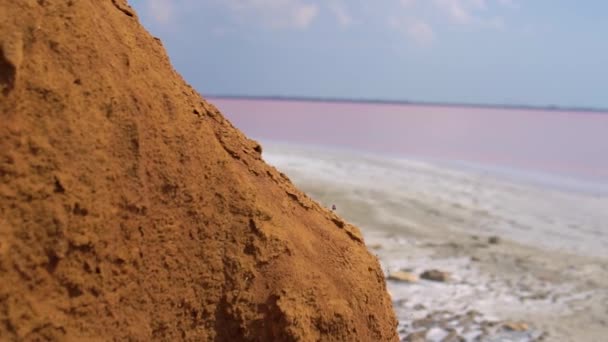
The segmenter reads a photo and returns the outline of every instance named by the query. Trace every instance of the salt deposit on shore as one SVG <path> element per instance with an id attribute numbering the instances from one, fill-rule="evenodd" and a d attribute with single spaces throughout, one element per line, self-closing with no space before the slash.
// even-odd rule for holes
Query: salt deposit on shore
<path id="1" fill-rule="evenodd" d="M 393 160 L 360 155 L 281 145 L 266 144 L 264 158 L 284 172 L 300 187 L 326 206 L 336 203 L 338 214 L 361 227 L 366 237 L 366 242 L 379 257 L 386 274 L 397 271 L 405 271 L 417 276 L 426 270 L 436 269 L 451 273 L 450 281 L 436 282 L 423 279 L 408 281 L 389 280 L 388 284 L 400 323 L 399 328 L 401 336 L 413 340 L 423 335 L 429 340 L 452 340 L 517 341 L 552 340 L 567 341 L 600 341 L 608 332 L 608 233 L 604 224 L 608 221 L 608 198 L 606 194 L 546 187 L 521 179 L 500 177 L 492 173 L 452 168 L 414 161 Z"/>

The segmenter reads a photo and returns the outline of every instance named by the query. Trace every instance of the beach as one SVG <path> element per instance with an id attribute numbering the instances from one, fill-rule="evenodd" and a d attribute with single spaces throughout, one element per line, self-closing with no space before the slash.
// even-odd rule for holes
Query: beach
<path id="1" fill-rule="evenodd" d="M 399 334 L 405 340 L 456 341 L 602 341 L 608 330 L 608 234 L 604 223 L 608 222 L 608 196 L 599 185 L 585 184 L 577 188 L 567 181 L 543 184 L 535 178 L 484 168 L 384 156 L 362 152 L 270 142 L 264 142 L 263 158 L 283 172 L 302 190 L 328 208 L 335 204 L 338 215 L 361 228 L 367 245 L 380 259 L 399 321 Z M 420 275 L 430 269 L 450 274 L 445 282 L 422 279 Z M 392 280 L 389 276 L 399 271 L 415 276 L 410 281 Z"/>
<path id="2" fill-rule="evenodd" d="M 472 104 L 463 93 L 477 93 L 454 74 L 458 89 L 445 89 L 445 94 L 462 101 L 440 100 L 442 82 L 430 76 L 448 75 L 434 66 L 447 65 L 445 53 L 437 53 L 438 62 L 418 80 L 382 62 L 386 52 L 364 43 L 366 34 L 355 33 L 356 53 L 336 44 L 321 26 L 314 30 L 321 39 L 306 39 L 305 30 L 319 11 L 333 11 L 345 23 L 350 21 L 337 4 L 280 1 L 228 2 L 139 2 L 137 11 L 126 0 L 38 1 L 0 1 L 0 13 L 7 13 L 0 28 L 0 275 L 0 341 L 436 341 L 604 341 L 608 331 L 608 112 L 583 106 L 481 105 Z M 311 97 L 203 98 L 199 92 L 258 94 L 289 91 L 289 84 L 309 89 Z M 425 91 L 439 102 L 363 101 L 377 96 L 389 98 L 409 91 L 389 78 Z M 317 76 L 322 74 L 353 89 L 347 99 L 330 99 L 332 86 Z M 510 96 L 484 66 L 482 87 L 492 84 L 497 97 Z M 139 21 L 151 15 L 166 27 L 165 34 L 144 28 Z M 278 29 L 293 22 L 298 36 L 280 30 L 281 41 L 266 40 Z M 567 76 L 562 83 L 584 93 L 602 88 L 589 83 L 587 90 Z M 318 68 L 329 60 L 344 68 L 341 75 Z M 171 36 L 188 45 L 181 56 Z M 536 98 L 539 83 L 521 91 Z M 321 56 L 313 52 L 317 41 L 326 45 Z M 380 77 L 377 66 L 387 67 L 390 78 Z M 184 55 L 196 63 L 189 68 L 182 64 Z M 566 88 L 550 97 L 559 99 L 570 91 Z M 189 18 L 201 26 L 185 30 Z M 247 25 L 248 18 L 271 26 Z M 194 66 L 212 67 L 199 74 Z M 205 39 L 210 33 L 222 46 Z M 377 81 L 365 82 L 366 71 Z M 233 29 L 245 29 L 240 39 Z M 398 57 L 399 67 L 410 63 Z M 350 57 L 364 58 L 353 65 Z M 467 71 L 467 83 L 476 77 Z M 463 52 L 458 40 L 450 40 Z"/>

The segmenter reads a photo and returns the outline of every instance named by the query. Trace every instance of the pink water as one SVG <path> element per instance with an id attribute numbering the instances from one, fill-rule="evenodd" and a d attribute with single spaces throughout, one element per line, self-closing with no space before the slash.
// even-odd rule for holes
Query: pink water
<path id="1" fill-rule="evenodd" d="M 380 104 L 224 99 L 211 99 L 237 128 L 256 139 L 337 147 L 404 157 L 427 158 L 450 161 L 464 161 L 494 166 L 570 176 L 586 180 L 608 182 L 608 113 L 567 112 L 551 111 Z"/>

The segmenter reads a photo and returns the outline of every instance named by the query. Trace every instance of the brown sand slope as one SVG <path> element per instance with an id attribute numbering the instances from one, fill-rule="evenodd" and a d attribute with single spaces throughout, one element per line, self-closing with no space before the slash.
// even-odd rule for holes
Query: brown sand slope
<path id="1" fill-rule="evenodd" d="M 367 252 L 358 230 L 319 206 L 294 187 L 288 179 L 261 160 L 261 147 L 238 131 L 174 72 L 161 44 L 141 27 L 133 10 L 121 0 L 0 0 L 1 25 L 0 94 L 0 339 L 101 339 L 232 341 L 242 340 L 359 341 L 396 340 L 394 315 L 377 259 Z"/>

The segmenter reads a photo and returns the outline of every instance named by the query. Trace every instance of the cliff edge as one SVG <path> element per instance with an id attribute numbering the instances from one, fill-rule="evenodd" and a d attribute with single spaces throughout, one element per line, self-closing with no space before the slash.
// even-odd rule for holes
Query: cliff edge
<path id="1" fill-rule="evenodd" d="M 300 341 L 397 341 L 396 322 L 378 260 L 367 251 L 359 230 L 317 204 L 293 186 L 287 177 L 263 162 L 261 146 L 243 135 L 174 71 L 159 40 L 148 34 L 138 21 L 136 13 L 122 0 L 0 0 L 0 188 L 0 336 L 9 340 L 95 340 Z"/>

